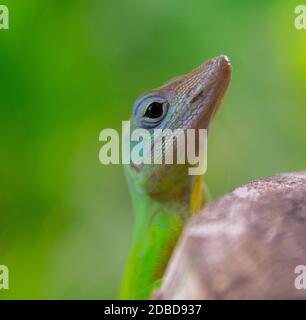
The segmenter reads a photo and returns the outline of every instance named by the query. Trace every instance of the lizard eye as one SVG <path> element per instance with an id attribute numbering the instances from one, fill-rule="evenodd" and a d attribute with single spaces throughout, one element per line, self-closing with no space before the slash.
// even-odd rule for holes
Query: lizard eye
<path id="1" fill-rule="evenodd" d="M 144 117 L 147 117 L 153 119 L 159 119 L 162 115 L 163 117 L 164 111 L 164 103 L 160 102 L 151 102 L 147 107 L 145 111 Z"/>
<path id="2" fill-rule="evenodd" d="M 136 106 L 136 110 L 137 118 L 139 119 L 141 126 L 145 127 L 152 128 L 160 124 L 167 114 L 169 105 L 167 101 L 162 97 L 155 95 L 153 96 L 148 96 L 143 100 Z"/>

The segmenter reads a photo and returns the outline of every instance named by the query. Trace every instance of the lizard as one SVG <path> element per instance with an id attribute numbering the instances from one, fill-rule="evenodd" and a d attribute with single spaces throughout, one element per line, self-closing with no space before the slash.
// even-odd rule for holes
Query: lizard
<path id="1" fill-rule="evenodd" d="M 139 165 L 132 162 L 124 167 L 131 192 L 133 205 L 136 212 L 132 247 L 123 279 L 119 299 L 148 299 L 152 293 L 159 285 L 174 248 L 188 218 L 202 209 L 208 201 L 206 186 L 201 175 L 188 175 L 187 165 L 175 164 L 143 164 Z M 134 105 L 131 120 L 131 130 L 142 128 L 147 129 L 152 135 L 155 128 L 174 130 L 178 128 L 183 129 L 185 133 L 187 129 L 208 129 L 214 117 L 220 106 L 231 79 L 232 68 L 229 60 L 224 54 L 203 63 L 196 69 L 182 76 L 178 77 L 156 89 L 147 92 L 137 99 Z M 163 152 L 167 152 L 167 146 L 163 145 Z"/>

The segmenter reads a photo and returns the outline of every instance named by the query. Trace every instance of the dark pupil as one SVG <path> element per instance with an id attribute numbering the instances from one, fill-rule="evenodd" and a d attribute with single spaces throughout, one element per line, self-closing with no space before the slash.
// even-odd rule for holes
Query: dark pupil
<path id="1" fill-rule="evenodd" d="M 158 102 L 153 102 L 148 106 L 146 110 L 145 115 L 146 116 L 150 118 L 159 118 L 163 113 L 163 104 Z"/>

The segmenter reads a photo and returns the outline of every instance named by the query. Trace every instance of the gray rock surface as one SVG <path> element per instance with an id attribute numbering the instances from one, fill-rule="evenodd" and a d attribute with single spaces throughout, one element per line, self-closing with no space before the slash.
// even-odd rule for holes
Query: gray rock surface
<path id="1" fill-rule="evenodd" d="M 156 299 L 302 299 L 306 298 L 306 289 L 299 290 L 295 288 L 295 279 L 300 274 L 295 274 L 295 268 L 299 265 L 306 265 L 306 172 L 285 174 L 259 180 L 248 184 L 234 190 L 208 205 L 203 211 L 192 219 L 185 229 L 168 266 L 161 288 L 152 296 Z"/>

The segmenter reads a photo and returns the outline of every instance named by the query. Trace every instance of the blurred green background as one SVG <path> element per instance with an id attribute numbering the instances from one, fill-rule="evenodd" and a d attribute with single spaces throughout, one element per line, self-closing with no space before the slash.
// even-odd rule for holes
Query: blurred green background
<path id="1" fill-rule="evenodd" d="M 230 90 L 210 132 L 207 181 L 213 196 L 217 197 L 250 180 L 282 172 L 306 169 L 306 30 L 297 31 L 294 27 L 294 9 L 301 1 L 281 0 L 277 1 L 151 0 L 108 1 L 96 0 L 1 0 L 10 8 L 10 30 L 0 30 L 0 124 L 1 144 L 0 173 L 0 264 L 8 265 L 10 272 L 10 290 L 0 290 L 0 298 L 52 298 L 116 298 L 131 239 L 133 216 L 129 194 L 121 166 L 101 166 L 98 155 L 101 144 L 98 140 L 99 132 L 105 128 L 121 128 L 121 121 L 129 118 L 133 101 L 145 90 L 156 87 L 175 76 L 189 71 L 207 59 L 223 53 L 228 55 L 232 61 L 234 70 Z"/>

